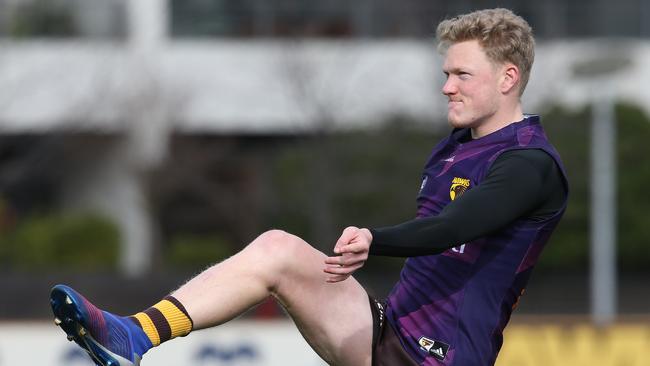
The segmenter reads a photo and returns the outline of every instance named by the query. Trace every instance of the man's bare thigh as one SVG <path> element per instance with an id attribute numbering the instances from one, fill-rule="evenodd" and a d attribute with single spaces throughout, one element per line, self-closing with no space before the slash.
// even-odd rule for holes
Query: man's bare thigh
<path id="1" fill-rule="evenodd" d="M 288 269 L 288 273 L 281 275 L 273 294 L 282 304 L 288 312 L 309 344 L 331 365 L 351 365 L 355 366 L 370 365 L 372 350 L 372 317 L 367 292 L 353 277 L 339 283 L 328 283 L 323 269 L 326 256 L 297 237 L 292 237 L 295 242 L 291 245 L 296 264 Z"/>

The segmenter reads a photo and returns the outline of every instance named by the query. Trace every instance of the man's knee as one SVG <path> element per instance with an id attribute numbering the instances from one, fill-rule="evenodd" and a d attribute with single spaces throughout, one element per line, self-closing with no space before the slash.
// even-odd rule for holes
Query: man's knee
<path id="1" fill-rule="evenodd" d="M 258 242 L 272 245 L 276 243 L 280 243 L 288 241 L 293 239 L 294 235 L 282 230 L 277 229 L 273 229 L 265 232 L 260 235 L 255 239 L 254 243 Z"/>
<path id="2" fill-rule="evenodd" d="M 297 254 L 307 246 L 309 245 L 298 237 L 294 235 L 281 230 L 269 230 L 256 238 L 249 246 L 250 249 L 254 250 L 263 257 L 274 261 L 281 265 L 295 261 L 301 257 Z"/>
<path id="3" fill-rule="evenodd" d="M 259 270 L 261 275 L 265 280 L 270 291 L 273 292 L 278 288 L 283 280 L 289 279 L 306 272 L 307 261 L 305 261 L 305 257 L 308 251 L 313 250 L 307 243 L 300 238 L 296 236 L 281 230 L 271 230 L 262 234 L 249 244 L 245 250 L 252 266 Z"/>

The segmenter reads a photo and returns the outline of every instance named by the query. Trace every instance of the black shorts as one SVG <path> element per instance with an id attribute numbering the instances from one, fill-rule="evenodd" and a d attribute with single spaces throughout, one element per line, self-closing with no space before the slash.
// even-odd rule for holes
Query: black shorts
<path id="1" fill-rule="evenodd" d="M 372 366 L 417 366 L 417 364 L 406 352 L 391 325 L 386 322 L 385 313 L 385 304 L 369 296 L 370 305 L 373 319 L 372 361 Z"/>

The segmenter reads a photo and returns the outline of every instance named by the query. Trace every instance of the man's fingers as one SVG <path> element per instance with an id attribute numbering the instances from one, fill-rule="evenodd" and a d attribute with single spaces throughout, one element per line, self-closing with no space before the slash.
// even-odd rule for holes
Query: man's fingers
<path id="1" fill-rule="evenodd" d="M 368 256 L 361 254 L 355 255 L 349 254 L 347 255 L 328 257 L 325 258 L 325 263 L 329 265 L 335 265 L 350 266 L 355 265 L 359 263 L 364 263 Z"/>
<path id="2" fill-rule="evenodd" d="M 355 227 L 346 227 L 340 237 L 337 241 L 335 245 L 334 250 L 335 253 L 339 253 L 343 247 L 350 243 L 351 240 L 356 236 L 359 229 Z"/>
<path id="3" fill-rule="evenodd" d="M 343 275 L 347 274 L 347 275 L 351 274 L 363 266 L 362 264 L 353 264 L 355 265 L 345 266 L 331 265 L 325 267 L 324 272 L 335 275 Z"/>
<path id="4" fill-rule="evenodd" d="M 364 265 L 367 258 L 369 243 L 364 242 L 363 240 L 359 241 L 361 229 L 352 226 L 344 229 L 334 248 L 334 253 L 342 255 L 328 257 L 324 260 L 325 264 L 324 272 L 328 274 L 326 281 L 330 283 L 339 282 L 343 281 Z"/>
<path id="5" fill-rule="evenodd" d="M 325 263 L 331 265 L 343 265 L 343 257 L 341 256 L 336 256 L 332 257 L 326 257 L 325 259 Z"/>
<path id="6" fill-rule="evenodd" d="M 367 245 L 363 243 L 359 243 L 355 242 L 356 243 L 351 243 L 347 245 L 342 246 L 338 248 L 340 250 L 336 253 L 338 254 L 349 253 L 361 253 L 367 251 L 368 249 Z"/>
<path id="7" fill-rule="evenodd" d="M 338 276 L 329 276 L 326 280 L 326 282 L 330 283 L 334 283 L 341 282 L 345 280 L 350 276 L 348 275 L 342 275 Z"/>
<path id="8" fill-rule="evenodd" d="M 344 256 L 342 255 L 338 256 L 326 257 L 325 262 L 326 264 L 333 265 L 349 265 L 355 262 L 356 262 L 352 256 L 348 254 Z"/>

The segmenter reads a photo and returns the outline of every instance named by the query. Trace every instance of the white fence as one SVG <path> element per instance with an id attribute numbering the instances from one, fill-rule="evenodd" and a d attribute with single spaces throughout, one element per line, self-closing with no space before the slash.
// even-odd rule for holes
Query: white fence
<path id="1" fill-rule="evenodd" d="M 505 331 L 504 344 L 497 361 L 496 366 L 650 366 L 650 321 L 644 317 L 602 328 L 595 327 L 587 322 L 559 316 L 542 321 L 525 322 L 515 320 Z M 291 321 L 236 321 L 217 328 L 195 332 L 188 337 L 174 340 L 146 354 L 141 366 L 281 366 L 322 366 L 327 365 L 311 350 Z M 67 342 L 65 334 L 51 323 L 0 323 L 0 366 L 93 366 L 87 355 L 73 343 Z"/>
<path id="2" fill-rule="evenodd" d="M 276 366 L 296 365 L 303 366 L 321 366 L 326 365 L 309 347 L 293 324 L 287 321 L 268 321 L 260 322 L 238 321 L 216 328 L 194 332 L 189 337 L 173 340 L 158 348 L 153 349 L 145 355 L 142 366 L 152 365 L 161 366 L 173 365 L 220 366 Z M 75 344 L 67 341 L 64 333 L 53 324 L 41 323 L 0 323 L 0 366 L 28 366 L 37 365 L 60 366 L 89 366 L 94 365 L 86 354 Z"/>

